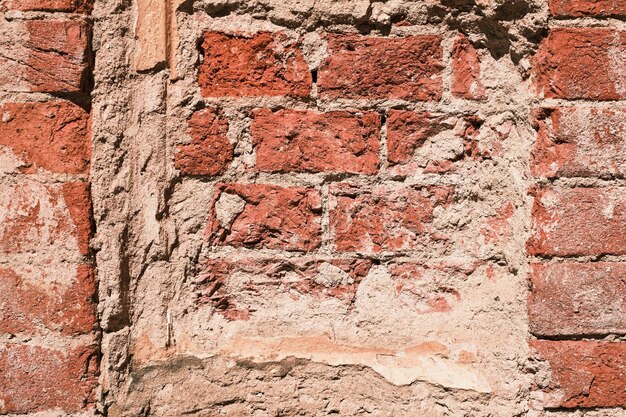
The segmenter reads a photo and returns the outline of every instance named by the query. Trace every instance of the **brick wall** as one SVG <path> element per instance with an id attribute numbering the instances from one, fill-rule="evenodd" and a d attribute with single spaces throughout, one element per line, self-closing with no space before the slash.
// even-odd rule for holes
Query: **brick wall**
<path id="1" fill-rule="evenodd" d="M 87 17 L 91 5 L 71 2 L 8 1 L 3 3 L 0 91 L 2 95 L 0 108 L 0 257 L 0 414 L 26 414 L 54 410 L 65 415 L 94 409 L 99 365 L 98 326 L 96 314 L 96 273 L 89 244 L 92 231 L 89 177 L 91 154 L 91 135 L 89 105 L 91 27 Z"/>
<path id="2" fill-rule="evenodd" d="M 609 16 L 625 16 L 626 4 L 614 2 L 551 1 L 550 12 L 557 19 L 549 35 L 542 42 L 534 59 L 537 95 L 542 100 L 534 111 L 537 138 L 532 151 L 531 170 L 538 183 L 533 190 L 532 230 L 528 245 L 531 262 L 529 305 L 530 329 L 534 337 L 530 344 L 535 354 L 550 364 L 551 376 L 538 385 L 543 394 L 538 397 L 545 406 L 557 408 L 626 407 L 626 344 L 620 337 L 626 330 L 624 265 L 622 257 L 626 252 L 625 228 L 626 224 L 626 190 L 623 183 L 626 130 L 624 126 L 622 100 L 626 97 L 625 82 L 626 32 L 620 29 L 593 27 Z M 573 23 L 570 18 L 588 15 L 596 20 Z"/>
<path id="3" fill-rule="evenodd" d="M 475 2 L 211 0 L 152 2 L 141 0 L 55 1 L 5 0 L 0 11 L 0 415 L 65 416 L 266 416 L 371 415 L 583 417 L 626 417 L 626 121 L 626 5 L 624 1 L 504 0 Z"/>

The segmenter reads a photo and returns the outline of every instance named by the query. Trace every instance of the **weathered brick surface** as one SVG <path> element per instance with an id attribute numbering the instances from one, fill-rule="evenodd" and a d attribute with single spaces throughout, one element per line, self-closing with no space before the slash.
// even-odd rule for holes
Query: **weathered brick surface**
<path id="1" fill-rule="evenodd" d="M 459 277 L 460 273 L 450 271 L 443 268 L 431 268 L 420 263 L 412 262 L 399 262 L 389 266 L 389 270 L 395 285 L 394 289 L 400 303 L 418 314 L 445 313 L 454 309 L 461 302 L 461 292 L 448 282 L 453 278 Z"/>
<path id="2" fill-rule="evenodd" d="M 225 184 L 218 187 L 216 198 L 211 208 L 210 231 L 210 239 L 214 244 L 242 247 L 309 251 L 317 248 L 320 244 L 321 201 L 319 191 L 302 187 L 284 187 L 262 184 Z"/>
<path id="3" fill-rule="evenodd" d="M 93 6 L 93 0 L 5 0 L 0 8 L 1 11 L 4 7 L 5 10 L 35 11 L 55 11 L 62 12 L 85 13 L 90 13 Z"/>
<path id="4" fill-rule="evenodd" d="M 626 173 L 626 110 L 622 107 L 599 108 L 595 107 L 563 107 L 555 109 L 549 109 L 537 112 L 539 117 L 537 124 L 538 132 L 532 155 L 532 170 L 535 175 L 549 177 L 624 177 Z"/>
<path id="5" fill-rule="evenodd" d="M 540 96 L 552 98 L 611 100 L 626 98 L 626 77 L 623 72 L 624 62 L 622 57 L 626 52 L 626 32 L 600 28 L 561 28 L 551 30 L 549 35 L 542 41 L 537 54 L 533 59 L 533 70 L 537 92 Z"/>
<path id="6" fill-rule="evenodd" d="M 90 345 L 60 350 L 37 346 L 7 344 L 0 348 L 0 414 L 22 414 L 53 409 L 59 409 L 66 412 L 73 412 L 93 407 L 94 392 L 97 382 L 95 372 L 97 361 L 95 346 Z"/>
<path id="7" fill-rule="evenodd" d="M 536 192 L 532 213 L 533 229 L 532 235 L 527 245 L 531 254 L 544 256 L 551 255 L 566 256 L 579 255 L 626 254 L 626 236 L 623 232 L 626 225 L 626 194 L 622 188 L 580 188 L 568 189 L 546 188 Z"/>
<path id="8" fill-rule="evenodd" d="M 91 154 L 91 148 L 88 115 L 83 109 L 69 102 L 49 102 L 47 103 L 9 103 L 0 106 L 0 153 L 11 153 L 20 161 L 19 171 L 27 173 L 31 173 L 41 170 L 57 173 L 68 173 L 75 174 L 87 172 Z"/>
<path id="9" fill-rule="evenodd" d="M 228 167 L 233 158 L 233 147 L 227 137 L 229 123 L 226 117 L 213 109 L 204 109 L 194 113 L 189 121 L 188 132 L 192 139 L 191 143 L 186 145 L 179 145 L 176 150 L 175 161 L 175 167 L 187 175 L 207 175 L 211 176 L 222 174 Z"/>
<path id="10" fill-rule="evenodd" d="M 44 185 L 31 180 L 24 179 L 9 183 L 0 184 L 2 195 L 0 199 L 0 251 L 11 253 L 57 250 L 64 249 L 84 254 L 88 252 L 88 241 L 91 227 L 89 219 L 90 206 L 87 185 L 81 182 L 72 182 L 61 185 Z"/>
<path id="11" fill-rule="evenodd" d="M 559 17 L 572 17 L 595 16 L 601 17 L 622 16 L 626 16 L 626 1 L 622 0 L 550 0 L 550 11 L 552 15 Z"/>
<path id="12" fill-rule="evenodd" d="M 339 172 L 373 174 L 377 172 L 379 164 L 378 160 L 381 124 L 380 116 L 376 113 L 357 113 L 341 111 L 322 113 L 310 111 L 284 110 L 273 112 L 267 109 L 256 111 L 250 130 L 256 152 L 256 170 L 271 172 Z"/>
<path id="13" fill-rule="evenodd" d="M 347 184 L 337 184 L 332 187 L 330 207 L 330 228 L 336 251 L 376 252 L 414 249 L 427 243 L 433 243 L 439 238 L 432 227 L 434 208 L 450 204 L 453 198 L 453 189 L 449 187 L 432 187 L 417 189 L 380 185 L 367 190 Z"/>
<path id="14" fill-rule="evenodd" d="M 532 333 L 542 336 L 571 336 L 602 335 L 614 333 L 622 334 L 626 332 L 626 264 L 609 262 L 564 262 L 548 264 L 533 264 L 530 279 L 532 287 L 529 297 L 529 316 Z"/>
<path id="15" fill-rule="evenodd" d="M 394 164 L 403 163 L 409 161 L 413 155 L 416 149 L 420 147 L 429 137 L 441 130 L 440 118 L 433 116 L 427 112 L 416 112 L 396 110 L 390 112 L 387 122 L 387 158 L 390 163 Z"/>
<path id="16" fill-rule="evenodd" d="M 234 261 L 222 258 L 212 258 L 205 263 L 204 270 L 197 283 L 198 304 L 211 303 L 220 314 L 231 320 L 246 320 L 256 314 L 267 314 L 286 295 L 294 304 L 305 297 L 312 297 L 316 303 L 324 303 L 325 299 L 338 300 L 347 305 L 353 301 L 360 282 L 367 274 L 371 267 L 371 261 L 360 259 L 289 259 L 285 260 L 275 259 L 246 259 Z"/>
<path id="17" fill-rule="evenodd" d="M 204 33 L 202 45 L 204 60 L 199 69 L 198 81 L 203 95 L 209 97 L 232 96 L 236 97 L 255 96 L 290 96 L 303 97 L 309 95 L 312 81 L 310 72 L 297 44 L 282 33 L 273 33 L 265 32 L 252 35 L 236 35 L 214 32 Z"/>
<path id="18" fill-rule="evenodd" d="M 464 35 L 459 35 L 455 41 L 453 46 L 452 57 L 452 86 L 451 91 L 454 96 L 469 99 L 478 100 L 484 98 L 485 90 L 481 80 L 481 74 L 480 61 L 476 50 Z"/>
<path id="19" fill-rule="evenodd" d="M 551 374 L 550 384 L 545 389 L 546 394 L 545 405 L 552 408 L 559 407 L 567 408 L 586 407 L 626 407 L 626 343 L 619 343 L 588 341 L 532 341 L 531 346 L 540 358 L 547 361 L 550 366 Z"/>
<path id="20" fill-rule="evenodd" d="M 92 267 L 86 264 L 77 265 L 53 263 L 46 267 L 26 267 L 19 273 L 11 267 L 0 267 L 0 298 L 2 305 L 0 309 L 0 331 L 12 334 L 20 333 L 35 334 L 41 326 L 52 331 L 67 335 L 86 334 L 96 329 L 96 319 L 94 298 L 96 291 L 95 275 Z M 58 282 L 63 275 L 75 275 L 70 283 Z"/>
<path id="21" fill-rule="evenodd" d="M 442 67 L 442 57 L 441 38 L 437 36 L 415 36 L 403 38 L 379 38 L 350 35 L 328 35 L 328 45 L 329 55 L 321 64 L 318 75 L 318 86 L 320 97 L 327 99 L 347 98 L 354 99 L 372 99 L 389 98 L 424 101 L 440 100 L 442 90 L 442 80 L 440 75 Z"/>

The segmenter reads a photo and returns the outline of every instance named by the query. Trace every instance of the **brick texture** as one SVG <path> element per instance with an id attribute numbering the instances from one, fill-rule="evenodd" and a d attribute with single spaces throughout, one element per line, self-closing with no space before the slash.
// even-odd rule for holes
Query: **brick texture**
<path id="1" fill-rule="evenodd" d="M 250 130 L 255 145 L 256 155 L 256 170 L 270 172 L 338 172 L 372 174 L 377 172 L 379 164 L 378 160 L 381 123 L 380 116 L 376 113 L 367 113 L 361 114 L 343 111 L 321 113 L 309 111 L 283 110 L 276 112 L 264 109 L 256 112 Z"/>
<path id="2" fill-rule="evenodd" d="M 91 266 L 84 264 L 73 266 L 65 264 L 54 264 L 55 267 L 67 269 L 69 273 L 74 272 L 75 276 L 69 286 L 53 282 L 62 274 L 50 268 L 43 269 L 28 267 L 25 273 L 21 274 L 10 268 L 0 268 L 0 299 L 3 305 L 0 320 L 0 331 L 12 334 L 19 333 L 35 334 L 39 326 L 43 325 L 46 329 L 68 335 L 86 334 L 96 329 L 96 316 L 94 299 L 96 291 L 95 275 Z"/>
<path id="3" fill-rule="evenodd" d="M 0 125 L 0 154 L 10 152 L 20 160 L 20 172 L 33 173 L 40 169 L 50 172 L 75 174 L 87 172 L 91 155 L 88 115 L 82 108 L 68 102 L 49 102 L 47 103 L 10 103 L 0 106 L 0 114 L 2 118 Z"/>
<path id="4" fill-rule="evenodd" d="M 249 96 L 288 96 L 303 97 L 309 95 L 312 81 L 310 72 L 297 44 L 281 33 L 260 33 L 250 36 L 208 32 L 203 36 L 202 49 L 204 53 L 204 61 L 200 67 L 198 79 L 202 93 L 206 97 L 232 96 L 236 97 Z"/>
<path id="5" fill-rule="evenodd" d="M 551 255 L 566 256 L 579 255 L 626 254 L 626 235 L 622 232 L 626 226 L 626 193 L 620 188 L 597 189 L 591 188 L 557 189 L 553 187 L 537 191 L 532 211 L 533 219 L 533 232 L 527 248 L 531 254 L 546 256 Z"/>
<path id="6" fill-rule="evenodd" d="M 586 407 L 626 407 L 626 343 L 618 343 L 587 341 L 533 341 L 531 346 L 539 357 L 545 360 L 549 363 L 551 371 L 551 380 L 549 385 L 545 390 L 547 395 L 546 406 L 554 408 L 559 407 L 567 408 Z"/>
<path id="7" fill-rule="evenodd" d="M 176 150 L 175 161 L 175 168 L 187 175 L 204 175 L 213 176 L 221 174 L 227 169 L 233 158 L 233 147 L 227 137 L 229 123 L 226 117 L 213 109 L 204 109 L 194 113 L 189 121 L 188 132 L 192 139 L 191 143 L 186 145 L 179 145 Z"/>
<path id="8" fill-rule="evenodd" d="M 453 46 L 452 57 L 452 86 L 451 91 L 454 96 L 467 99 L 479 100 L 485 97 L 485 90 L 481 80 L 481 74 L 480 61 L 476 50 L 464 35 L 459 35 L 455 41 Z"/>
<path id="9" fill-rule="evenodd" d="M 348 35 L 329 35 L 328 40 L 329 55 L 321 64 L 318 76 L 319 93 L 322 98 L 333 99 L 341 98 L 358 99 L 370 98 L 368 99 L 387 98 L 424 101 L 439 100 L 442 90 L 442 80 L 440 75 L 442 67 L 442 57 L 441 38 L 437 36 L 417 36 L 402 38 L 378 38 Z M 386 72 L 380 69 L 387 68 Z"/>
<path id="10" fill-rule="evenodd" d="M 2 6 L 6 10 L 33 11 L 50 11 L 61 12 L 80 13 L 89 14 L 93 6 L 93 1 L 89 0 L 5 0 Z"/>
<path id="11" fill-rule="evenodd" d="M 396 188 L 382 185 L 369 189 L 361 190 L 348 184 L 336 184 L 331 191 L 332 195 L 330 217 L 330 226 L 336 250 L 341 251 L 375 252 L 413 249 L 427 243 L 431 243 L 438 238 L 432 227 L 434 208 L 440 206 L 445 206 L 451 202 L 453 190 L 449 187 L 433 187 L 420 190 L 409 188 Z"/>
<path id="12" fill-rule="evenodd" d="M 307 296 L 317 303 L 323 303 L 328 300 L 336 300 L 347 306 L 354 300 L 359 284 L 371 269 L 371 261 L 360 259 L 293 259 L 289 260 L 271 259 L 245 259 L 236 261 L 220 258 L 206 260 L 204 271 L 196 283 L 198 304 L 211 303 L 220 314 L 231 320 L 248 320 L 252 315 L 268 313 L 276 303 L 281 303 L 284 295 L 288 294 L 294 304 Z M 275 299 L 268 299 L 268 293 Z"/>
<path id="13" fill-rule="evenodd" d="M 228 184 L 219 186 L 216 198 L 211 210 L 212 216 L 210 222 L 210 236 L 213 243 L 238 247 L 263 248 L 307 251 L 316 249 L 321 243 L 320 228 L 321 201 L 319 191 L 302 187 L 284 187 L 262 184 Z"/>
<path id="14" fill-rule="evenodd" d="M 532 332 L 537 335 L 546 336 L 573 336 L 602 335 L 614 333 L 622 334 L 626 332 L 626 263 L 600 262 L 587 263 L 581 262 L 564 262 L 549 264 L 536 264 L 532 265 L 531 280 L 532 289 L 529 298 L 529 315 Z"/>
<path id="15" fill-rule="evenodd" d="M 567 107 L 569 108 L 546 109 L 538 111 L 538 135 L 532 154 L 532 170 L 535 175 L 553 178 L 558 177 L 624 177 L 626 173 L 626 110 L 622 107 L 601 108 L 595 107 Z"/>
<path id="16" fill-rule="evenodd" d="M 626 53 L 626 32 L 608 29 L 592 28 L 565 28 L 561 29 L 553 29 L 548 36 L 542 41 L 538 52 L 533 60 L 533 69 L 537 91 L 540 96 L 551 98 L 612 100 L 626 98 L 626 79 L 623 74 L 623 61 L 619 57 Z"/>
<path id="17" fill-rule="evenodd" d="M 21 414 L 60 408 L 68 412 L 78 411 L 94 401 L 94 392 L 97 382 L 95 371 L 97 364 L 95 346 L 83 346 L 63 351 L 56 350 L 42 347 L 12 344 L 6 344 L 0 351 L 0 413 L 13 414 Z"/>
<path id="18" fill-rule="evenodd" d="M 421 146 L 429 137 L 439 132 L 442 128 L 439 117 L 435 117 L 427 112 L 417 112 L 394 110 L 389 113 L 389 117 L 387 121 L 387 159 L 392 165 L 408 162 L 414 154 L 415 150 Z"/>
<path id="19" fill-rule="evenodd" d="M 596 16 L 601 17 L 622 16 L 626 16 L 626 1 L 622 0 L 550 0 L 550 11 L 552 15 L 559 17 L 573 17 Z"/>

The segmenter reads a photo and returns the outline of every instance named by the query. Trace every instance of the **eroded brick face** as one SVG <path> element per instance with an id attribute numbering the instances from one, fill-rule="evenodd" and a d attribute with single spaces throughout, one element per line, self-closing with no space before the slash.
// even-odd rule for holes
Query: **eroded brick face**
<path id="1" fill-rule="evenodd" d="M 533 209 L 533 232 L 528 244 L 529 253 L 536 255 L 556 255 L 560 256 L 613 254 L 617 255 L 626 254 L 626 236 L 623 232 L 626 222 L 626 195 L 622 189 L 618 188 L 599 189 L 589 188 L 558 189 L 547 188 L 536 193 Z"/>
<path id="2" fill-rule="evenodd" d="M 442 238 L 431 227 L 434 217 L 433 212 L 436 207 L 446 207 L 452 200 L 453 190 L 449 187 L 437 187 L 417 189 L 388 186 L 379 186 L 365 190 L 346 184 L 337 184 L 331 191 L 332 199 L 330 217 L 330 226 L 336 249 L 341 252 L 349 251 L 370 252 L 391 251 L 413 249 L 422 245 L 434 244 Z"/>
<path id="3" fill-rule="evenodd" d="M 379 151 L 381 120 L 377 113 L 366 113 L 362 114 L 342 111 L 323 113 L 308 111 L 282 110 L 274 113 L 266 109 L 255 112 L 251 128 L 251 134 L 255 144 L 256 156 L 256 170 L 270 172 L 338 172 L 372 174 L 377 172 L 379 164 Z"/>
<path id="4" fill-rule="evenodd" d="M 233 147 L 227 137 L 229 123 L 227 118 L 214 109 L 204 109 L 194 113 L 189 120 L 188 132 L 192 139 L 191 143 L 184 145 L 179 145 L 176 150 L 175 167 L 187 175 L 215 175 L 222 174 L 228 167 L 233 157 Z"/>
<path id="5" fill-rule="evenodd" d="M 92 210 L 89 179 L 92 165 L 92 137 L 89 90 L 91 83 L 91 25 L 87 16 L 92 6 L 90 1 L 42 0 L 10 0 L 0 3 L 0 90 L 3 94 L 0 100 L 0 415 L 91 415 L 95 413 L 100 359 L 97 311 L 98 289 L 97 272 L 91 256 Z"/>
<path id="6" fill-rule="evenodd" d="M 309 94 L 311 87 L 311 74 L 296 43 L 282 33 L 261 33 L 253 35 L 230 35 L 222 33 L 210 32 L 204 35 L 202 46 L 204 53 L 204 61 L 200 67 L 198 79 L 203 95 L 207 97 L 234 96 L 292 96 L 301 97 Z"/>
<path id="7" fill-rule="evenodd" d="M 441 38 L 437 36 L 415 36 L 403 38 L 379 38 L 339 35 L 329 35 L 328 40 L 329 55 L 321 64 L 318 76 L 318 86 L 321 97 L 330 99 L 347 98 L 353 99 L 384 98 L 430 101 L 441 98 L 442 82 L 440 74 L 442 68 L 441 59 L 442 55 Z M 382 68 L 389 68 L 389 71 L 381 71 Z"/>
<path id="8" fill-rule="evenodd" d="M 531 279 L 532 289 L 529 300 L 529 318 L 533 333 L 543 336 L 577 336 L 614 334 L 620 334 L 626 332 L 626 317 L 623 313 L 626 307 L 626 267 L 625 263 L 599 262 L 592 263 L 576 262 L 563 262 L 565 263 L 545 264 L 536 263 L 532 266 Z"/>
<path id="9" fill-rule="evenodd" d="M 623 75 L 624 62 L 622 58 L 626 50 L 626 32 L 608 29 L 592 28 L 564 28 L 552 30 L 548 36 L 542 42 L 538 52 L 534 59 L 534 74 L 537 91 L 540 96 L 551 98 L 608 100 L 626 99 L 626 81 Z"/>
<path id="10" fill-rule="evenodd" d="M 218 244 L 240 247 L 262 248 L 305 251 L 316 249 L 320 244 L 320 203 L 320 195 L 318 190 L 301 187 L 283 187 L 261 184 L 227 184 L 219 187 L 211 212 L 210 229 L 210 240 Z"/>
<path id="11" fill-rule="evenodd" d="M 93 1 L 87 0 L 8 0 L 4 2 L 3 7 L 7 10 L 34 11 L 70 12 L 71 13 L 89 13 L 93 6 Z"/>
<path id="12" fill-rule="evenodd" d="M 50 172 L 76 174 L 87 172 L 91 155 L 91 143 L 88 118 L 87 113 L 81 108 L 69 102 L 54 102 L 50 103 L 8 103 L 0 106 L 0 113 L 2 117 L 0 124 L 0 154 L 12 153 L 18 160 L 20 172 L 33 173 L 40 169 Z"/>
<path id="13" fill-rule="evenodd" d="M 20 414 L 55 409 L 60 409 L 69 412 L 78 411 L 94 401 L 94 393 L 97 383 L 95 372 L 97 366 L 96 347 L 92 345 L 61 350 L 32 346 L 13 344 L 6 344 L 0 352 L 0 397 L 2 401 L 0 412 L 7 414 Z"/>
<path id="14" fill-rule="evenodd" d="M 626 2 L 623 0 L 550 0 L 549 5 L 551 14 L 558 17 L 572 17 L 595 16 L 603 17 L 618 16 L 622 16 L 626 15 Z"/>
<path id="15" fill-rule="evenodd" d="M 623 177 L 626 173 L 626 109 L 618 107 L 604 108 L 594 106 L 586 108 L 585 106 L 542 110 L 538 110 L 538 136 L 533 149 L 532 158 L 532 170 L 535 175 L 553 178 L 560 177 Z"/>
<path id="16" fill-rule="evenodd" d="M 547 361 L 550 365 L 552 374 L 547 391 L 546 404 L 550 407 L 574 408 L 581 407 L 622 407 L 626 402 L 626 380 L 623 376 L 626 372 L 626 345 L 622 342 L 613 343 L 609 342 L 585 341 L 534 341 L 531 346 L 539 357 Z"/>
<path id="17" fill-rule="evenodd" d="M 465 36 L 461 35 L 455 40 L 452 55 L 452 87 L 451 91 L 454 96 L 468 99 L 480 99 L 484 98 L 485 91 L 481 79 L 481 74 L 480 61 L 476 50 Z"/>

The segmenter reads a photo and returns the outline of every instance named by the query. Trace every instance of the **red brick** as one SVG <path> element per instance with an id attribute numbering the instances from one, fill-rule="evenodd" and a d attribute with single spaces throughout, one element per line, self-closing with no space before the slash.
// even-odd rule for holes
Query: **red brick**
<path id="1" fill-rule="evenodd" d="M 318 75 L 318 88 L 321 98 L 378 99 L 382 98 L 426 101 L 439 100 L 441 96 L 442 86 L 441 72 L 442 68 L 442 57 L 441 38 L 437 36 L 414 36 L 402 38 L 377 38 L 354 35 L 328 35 L 328 56 L 321 64 Z"/>
<path id="2" fill-rule="evenodd" d="M 89 14 L 93 6 L 93 2 L 90 0 L 5 0 L 0 9 L 8 10 L 31 11 L 45 11 L 68 12 Z"/>
<path id="3" fill-rule="evenodd" d="M 251 35 L 208 32 L 204 34 L 202 46 L 204 60 L 199 69 L 199 82 L 203 96 L 212 97 L 231 96 L 235 97 L 256 96 L 286 96 L 305 97 L 309 95 L 313 83 L 310 71 L 297 44 L 281 32 L 274 33 L 264 32 Z"/>
<path id="4" fill-rule="evenodd" d="M 375 186 L 369 189 L 365 189 L 347 184 L 336 184 L 331 188 L 330 213 L 330 225 L 336 251 L 352 251 L 375 252 L 413 249 L 424 243 L 431 242 L 438 238 L 432 229 L 433 213 L 434 207 L 447 205 L 452 199 L 452 187 L 430 187 L 420 190 L 409 188 L 399 188 L 383 185 Z"/>
<path id="5" fill-rule="evenodd" d="M 25 23 L 30 37 L 25 45 L 28 53 L 24 77 L 31 91 L 42 92 L 78 92 L 85 89 L 86 78 L 89 68 L 87 48 L 90 43 L 91 27 L 84 21 L 70 21 L 32 20 Z"/>
<path id="6" fill-rule="evenodd" d="M 440 123 L 440 117 L 436 117 L 427 112 L 416 112 L 396 110 L 391 110 L 387 122 L 387 157 L 389 162 L 393 165 L 410 161 L 414 154 L 416 149 L 422 146 L 428 138 L 436 134 L 444 129 Z"/>
<path id="7" fill-rule="evenodd" d="M 597 342 L 593 341 L 532 341 L 531 346 L 539 357 L 547 361 L 551 369 L 551 382 L 545 390 L 545 406 L 551 408 L 560 407 L 567 408 L 590 407 L 626 407 L 626 343 Z"/>
<path id="8" fill-rule="evenodd" d="M 0 184 L 0 250 L 9 253 L 68 250 L 84 254 L 89 254 L 89 239 L 91 231 L 90 214 L 90 202 L 87 183 L 73 182 L 63 184 L 45 185 L 23 179 L 12 184 Z"/>
<path id="9" fill-rule="evenodd" d="M 0 148 L 5 147 L 16 156 L 22 163 L 20 171 L 30 173 L 35 172 L 39 169 L 57 173 L 87 173 L 91 152 L 91 142 L 89 131 L 88 114 L 81 108 L 69 102 L 49 102 L 47 103 L 11 103 L 0 106 Z"/>
<path id="10" fill-rule="evenodd" d="M 550 11 L 553 16 L 562 17 L 572 17 L 595 16 L 603 17 L 620 16 L 626 16 L 626 0 L 550 0 Z"/>
<path id="11" fill-rule="evenodd" d="M 555 264 L 533 264 L 531 275 L 532 289 L 529 298 L 529 313 L 532 332 L 537 335 L 546 336 L 568 336 L 603 335 L 611 333 L 626 334 L 626 264 L 610 262 L 594 262 L 586 263 L 568 262 Z"/>
<path id="12" fill-rule="evenodd" d="M 0 331 L 13 334 L 26 332 L 33 334 L 40 323 L 47 329 L 69 335 L 88 333 L 96 328 L 96 315 L 94 299 L 96 291 L 96 284 L 94 271 L 89 265 L 81 264 L 77 266 L 70 266 L 76 276 L 73 282 L 68 286 L 54 282 L 50 274 L 56 272 L 45 269 L 23 268 L 23 277 L 11 268 L 0 268 L 0 298 L 1 302 Z"/>
<path id="13" fill-rule="evenodd" d="M 538 134 L 532 155 L 532 170 L 534 175 L 552 178 L 557 177 L 604 177 L 608 176 L 621 177 L 626 176 L 626 108 L 614 107 L 608 108 L 586 107 L 561 108 L 539 110 Z"/>
<path id="14" fill-rule="evenodd" d="M 452 274 L 439 268 L 433 268 L 414 262 L 406 262 L 389 265 L 388 270 L 394 283 L 395 294 L 399 304 L 408 309 L 412 310 L 418 314 L 444 313 L 453 310 L 461 300 L 461 293 L 449 282 L 451 277 L 459 274 Z"/>
<path id="15" fill-rule="evenodd" d="M 216 197 L 211 209 L 210 230 L 210 240 L 212 244 L 242 247 L 309 251 L 319 247 L 321 240 L 320 233 L 321 197 L 317 190 L 301 187 L 284 187 L 262 184 L 223 184 L 218 186 Z"/>
<path id="16" fill-rule="evenodd" d="M 626 98 L 626 75 L 624 71 L 624 63 L 620 56 L 626 55 L 626 31 L 596 28 L 566 29 L 553 29 L 547 38 L 542 41 L 538 51 L 533 60 L 535 84 L 540 96 L 555 98 L 609 100 Z"/>
<path id="17" fill-rule="evenodd" d="M 188 133 L 192 138 L 191 144 L 178 146 L 175 155 L 175 168 L 187 175 L 207 175 L 211 176 L 223 174 L 233 160 L 233 147 L 227 137 L 229 124 L 227 118 L 214 109 L 204 109 L 194 113 L 189 121 Z"/>
<path id="18" fill-rule="evenodd" d="M 94 401 L 94 393 L 97 383 L 97 362 L 95 346 L 85 346 L 64 351 L 36 346 L 30 346 L 14 344 L 9 344 L 0 349 L 0 413 L 14 413 L 18 414 L 58 409 L 68 412 L 80 411 L 86 408 L 91 408 Z"/>
<path id="19" fill-rule="evenodd" d="M 351 304 L 354 300 L 359 284 L 369 271 L 372 264 L 370 260 L 354 259 L 330 259 L 326 260 L 297 258 L 288 260 L 272 259 L 254 259 L 232 260 L 221 258 L 207 260 L 203 265 L 204 270 L 196 285 L 199 304 L 210 304 L 221 314 L 230 320 L 247 320 L 259 310 L 273 308 L 266 303 L 273 301 L 279 304 L 282 296 L 288 294 L 293 302 L 299 301 L 302 296 L 312 296 L 318 303 L 328 299 L 335 299 Z"/>
<path id="20" fill-rule="evenodd" d="M 484 98 L 485 90 L 481 80 L 481 76 L 480 61 L 476 50 L 465 35 L 460 34 L 456 39 L 453 47 L 452 58 L 452 86 L 451 91 L 453 96 L 473 100 L 479 100 Z"/>
<path id="21" fill-rule="evenodd" d="M 321 113 L 313 111 L 281 110 L 274 113 L 266 108 L 255 112 L 251 128 L 251 135 L 255 145 L 257 170 L 269 172 L 336 172 L 373 174 L 377 172 L 379 164 L 378 160 L 381 119 L 377 113 L 355 113 L 344 111 Z"/>
<path id="22" fill-rule="evenodd" d="M 619 188 L 604 188 L 600 189 L 586 188 L 562 189 L 547 188 L 537 191 L 532 211 L 533 221 L 533 232 L 527 244 L 529 252 L 534 255 L 556 255 L 560 256 L 614 254 L 626 254 L 626 192 Z"/>

